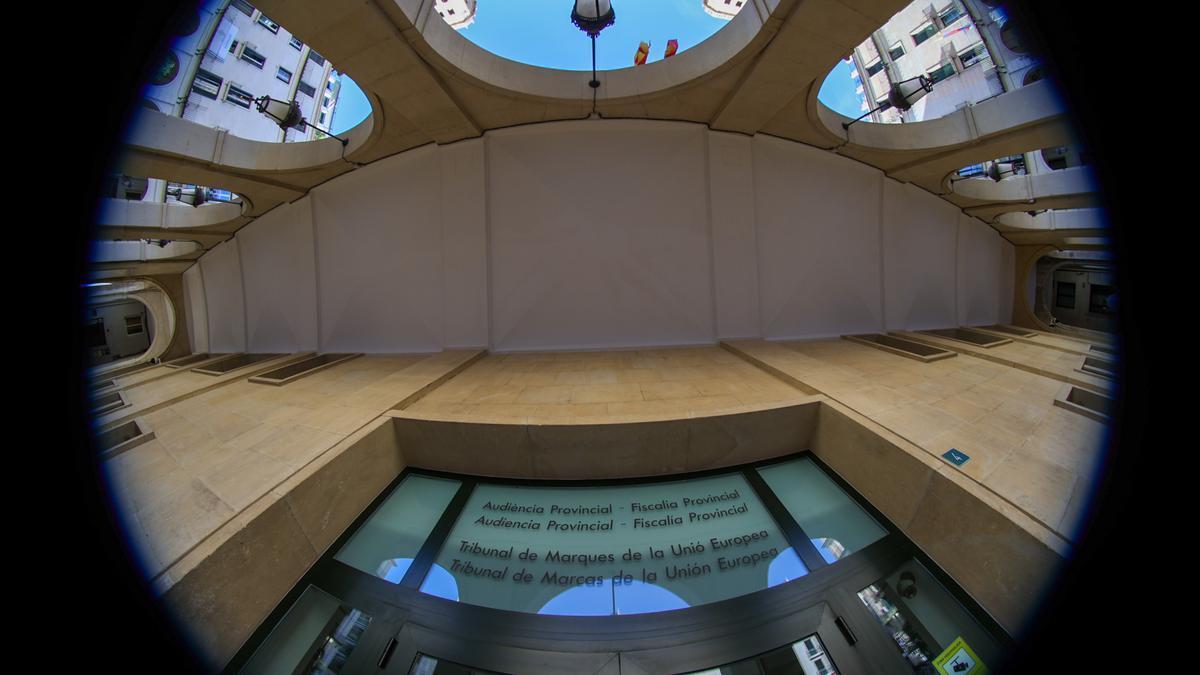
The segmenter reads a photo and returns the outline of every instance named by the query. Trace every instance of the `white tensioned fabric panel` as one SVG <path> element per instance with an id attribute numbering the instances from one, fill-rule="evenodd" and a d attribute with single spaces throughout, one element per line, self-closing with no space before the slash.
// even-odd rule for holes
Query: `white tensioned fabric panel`
<path id="1" fill-rule="evenodd" d="M 885 284 L 885 317 L 887 330 L 914 330 L 949 327 L 956 325 L 956 244 L 959 210 L 953 205 L 916 187 L 884 178 L 884 208 L 883 245 Z"/>
<path id="2" fill-rule="evenodd" d="M 205 305 L 203 281 L 199 264 L 194 264 L 182 274 L 184 293 L 184 310 L 189 329 L 189 345 L 192 353 L 204 353 L 209 351 L 208 326 L 207 310 Z"/>
<path id="3" fill-rule="evenodd" d="M 440 163 L 434 146 L 427 146 L 380 161 L 311 190 L 316 234 L 320 351 L 386 353 L 439 351 L 443 344 L 443 286 Z"/>
<path id="4" fill-rule="evenodd" d="M 239 250 L 235 239 L 218 244 L 200 259 L 203 277 L 208 319 L 209 349 L 212 353 L 234 353 L 246 351 L 244 301 Z"/>
<path id="5" fill-rule="evenodd" d="M 804 145 L 768 137 L 754 137 L 755 205 L 760 278 L 762 336 L 768 339 L 806 338 L 879 331 L 883 326 L 880 273 L 880 172 L 865 165 Z"/>
<path id="6" fill-rule="evenodd" d="M 1000 244 L 1001 258 L 998 312 L 998 322 L 1003 323 L 1011 323 L 1013 319 L 1014 296 L 1016 280 L 1015 275 L 1015 247 L 1009 242 L 1001 238 Z"/>
<path id="7" fill-rule="evenodd" d="M 959 325 L 989 325 L 997 322 L 999 313 L 1001 266 L 1000 236 L 994 229 L 977 219 L 960 213 L 959 218 L 958 251 L 958 309 L 957 316 Z"/>
<path id="8" fill-rule="evenodd" d="M 492 347 L 498 351 L 711 343 L 715 341 L 706 176 L 706 131 L 702 126 L 638 121 L 581 121 L 516 128 L 487 134 L 489 220 L 491 267 Z"/>
<path id="9" fill-rule="evenodd" d="M 445 345 L 447 349 L 487 347 L 488 342 L 487 308 L 488 296 L 487 282 L 486 180 L 483 139 L 475 139 L 439 147 L 442 175 L 442 209 L 445 299 L 444 303 Z"/>
<path id="10" fill-rule="evenodd" d="M 755 200 L 752 138 L 739 134 L 709 131 L 708 135 L 710 199 L 717 336 L 722 339 L 761 336 L 759 305 L 759 273 L 755 226 Z"/>
<path id="11" fill-rule="evenodd" d="M 314 251 L 310 199 L 306 197 L 291 204 L 284 204 L 256 219 L 237 233 L 242 263 L 245 292 L 248 351 L 260 353 L 289 353 L 316 350 L 318 342 Z"/>

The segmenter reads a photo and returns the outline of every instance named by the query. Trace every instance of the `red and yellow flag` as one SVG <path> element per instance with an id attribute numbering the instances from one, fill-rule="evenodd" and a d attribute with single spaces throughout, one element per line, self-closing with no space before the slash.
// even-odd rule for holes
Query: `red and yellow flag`
<path id="1" fill-rule="evenodd" d="M 645 42 L 640 42 L 634 58 L 634 65 L 637 66 L 644 65 L 648 57 L 650 45 Z"/>
<path id="2" fill-rule="evenodd" d="M 670 39 L 667 43 L 664 54 L 663 59 L 668 58 L 672 56 L 677 53 L 678 49 L 678 39 Z"/>

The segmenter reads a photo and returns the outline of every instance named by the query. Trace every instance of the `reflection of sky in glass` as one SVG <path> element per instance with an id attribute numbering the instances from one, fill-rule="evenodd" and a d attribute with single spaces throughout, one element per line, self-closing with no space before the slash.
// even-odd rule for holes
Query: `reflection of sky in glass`
<path id="1" fill-rule="evenodd" d="M 450 600 L 459 601 L 457 584 L 450 572 L 441 566 L 434 564 L 423 583 L 420 590 L 425 593 Z M 412 558 L 401 558 L 387 561 L 380 567 L 379 576 L 392 583 L 399 584 L 413 562 Z"/>
<path id="2" fill-rule="evenodd" d="M 456 581 L 450 572 L 443 567 L 435 563 L 430 570 L 420 588 L 421 592 L 454 601 L 459 601 L 459 593 Z"/>
<path id="3" fill-rule="evenodd" d="M 539 610 L 538 614 L 577 616 L 597 616 L 639 614 L 687 608 L 688 604 L 677 595 L 666 589 L 656 585 L 634 580 L 614 585 L 610 577 L 599 584 L 578 586 L 566 590 L 551 599 Z"/>
<path id="4" fill-rule="evenodd" d="M 787 547 L 770 563 L 768 570 L 768 588 L 794 580 L 808 574 L 808 569 L 799 558 L 793 548 Z"/>

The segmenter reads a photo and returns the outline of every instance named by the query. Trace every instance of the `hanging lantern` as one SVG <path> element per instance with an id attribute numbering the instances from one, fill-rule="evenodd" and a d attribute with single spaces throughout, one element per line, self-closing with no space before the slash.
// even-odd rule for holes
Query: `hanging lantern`
<path id="1" fill-rule="evenodd" d="M 919 75 L 916 77 L 893 84 L 888 96 L 889 103 L 898 110 L 905 111 L 909 110 L 915 102 L 931 91 L 934 83 L 923 75 Z"/>
<path id="2" fill-rule="evenodd" d="M 263 96 L 255 100 L 257 110 L 271 118 L 284 130 L 295 128 L 303 129 L 305 124 L 299 104 L 295 101 L 288 102 L 274 99 L 267 96 Z"/>
<path id="3" fill-rule="evenodd" d="M 594 39 L 605 28 L 612 25 L 615 21 L 615 13 L 611 6 L 611 0 L 576 0 L 571 16 L 572 21 L 578 28 Z"/>
<path id="4" fill-rule="evenodd" d="M 997 182 L 1008 176 L 1015 175 L 1016 172 L 1014 164 L 1010 162 L 993 162 L 988 168 L 986 173 L 988 177 Z"/>

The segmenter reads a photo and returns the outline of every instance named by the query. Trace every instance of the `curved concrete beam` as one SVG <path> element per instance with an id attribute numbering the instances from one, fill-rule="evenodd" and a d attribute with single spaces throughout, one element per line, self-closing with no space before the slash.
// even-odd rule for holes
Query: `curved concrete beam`
<path id="1" fill-rule="evenodd" d="M 133 277 L 168 275 L 176 275 L 181 274 L 193 265 L 195 261 L 187 260 L 185 261 L 114 262 L 102 263 L 94 263 L 89 267 L 88 278 L 97 280 L 114 279 L 123 279 Z"/>
<path id="2" fill-rule="evenodd" d="M 1108 247 L 1106 218 L 1102 209 L 1090 208 L 1086 209 L 1053 210 L 1034 215 L 1023 213 L 1009 213 L 1001 216 L 1002 220 L 994 225 L 1004 238 L 1015 245 L 1048 245 L 1063 251 L 1078 250 L 1101 250 Z"/>
<path id="3" fill-rule="evenodd" d="M 251 217 L 259 215 L 282 203 L 296 200 L 314 186 L 354 168 L 352 161 L 342 158 L 342 144 L 333 138 L 301 143 L 269 143 L 245 139 L 184 119 L 142 108 L 134 119 L 122 153 L 115 168 L 129 175 L 150 176 L 178 182 L 222 187 L 244 196 L 251 204 L 243 214 Z M 348 139 L 347 154 L 366 151 L 367 141 L 385 136 L 373 133 L 375 122 L 372 116 L 346 134 Z"/>
<path id="4" fill-rule="evenodd" d="M 1062 102 L 1045 80 L 964 108 L 938 120 L 899 125 L 860 123 L 843 130 L 844 118 L 817 101 L 818 87 L 836 63 L 906 4 L 899 0 L 751 0 L 744 10 L 708 40 L 675 56 L 646 66 L 602 72 L 595 105 L 603 116 L 694 121 L 747 134 L 766 133 L 832 150 L 883 170 L 890 177 L 915 184 L 937 195 L 949 192 L 945 178 L 962 167 L 999 156 L 1071 143 L 1072 135 Z M 355 3 L 327 3 L 320 0 L 259 0 L 258 7 L 335 63 L 365 91 L 374 108 L 370 121 L 353 130 L 348 157 L 357 162 L 372 161 L 431 142 L 450 143 L 505 126 L 584 117 L 592 108 L 592 93 L 585 73 L 537 68 L 499 58 L 469 42 L 437 17 L 431 0 L 366 0 Z M 252 201 L 243 215 L 250 219 L 304 195 L 312 187 L 351 169 L 334 139 L 285 145 L 248 141 L 171 116 L 146 110 L 134 127 L 120 168 L 130 175 L 156 176 L 188 183 L 223 186 Z M 1048 206 L 1079 206 L 1077 200 Z M 1009 207 L 978 214 L 991 217 Z"/>
<path id="5" fill-rule="evenodd" d="M 944 197 L 962 208 L 966 214 L 991 223 L 1000 214 L 1016 211 L 1028 211 L 1050 209 L 1079 209 L 1098 205 L 1098 188 L 1091 168 L 1082 166 L 1041 174 L 1013 176 L 997 182 L 987 178 L 977 178 L 946 182 L 952 193 Z"/>
<path id="6" fill-rule="evenodd" d="M 105 241 L 96 242 L 92 248 L 92 263 L 172 261 L 190 261 L 198 259 L 206 249 L 199 244 L 191 241 L 168 241 L 165 247 L 139 240 Z"/>
<path id="7" fill-rule="evenodd" d="M 1051 210 L 1033 215 L 1024 212 L 1006 213 L 996 218 L 995 227 L 1003 233 L 1013 233 L 1051 231 L 1087 231 L 1101 233 L 1108 229 L 1107 219 L 1103 210 L 1098 208 L 1085 208 L 1085 209 Z"/>
<path id="8" fill-rule="evenodd" d="M 938 119 L 906 124 L 855 123 L 843 131 L 841 124 L 850 120 L 825 107 L 814 99 L 818 114 L 828 133 L 839 133 L 844 142 L 834 151 L 882 169 L 892 178 L 917 185 L 935 194 L 945 194 L 949 176 L 963 167 L 998 157 L 1046 147 L 1053 147 L 1072 143 L 1074 135 L 1064 105 L 1049 81 L 1044 80 L 963 108 Z"/>
<path id="9" fill-rule="evenodd" d="M 96 238 L 108 240 L 153 239 L 165 239 L 179 241 L 194 241 L 208 249 L 227 238 L 252 219 L 243 215 L 243 209 L 250 210 L 250 204 L 210 203 L 195 207 L 174 203 L 135 201 L 111 198 L 103 200 L 98 212 Z"/>

